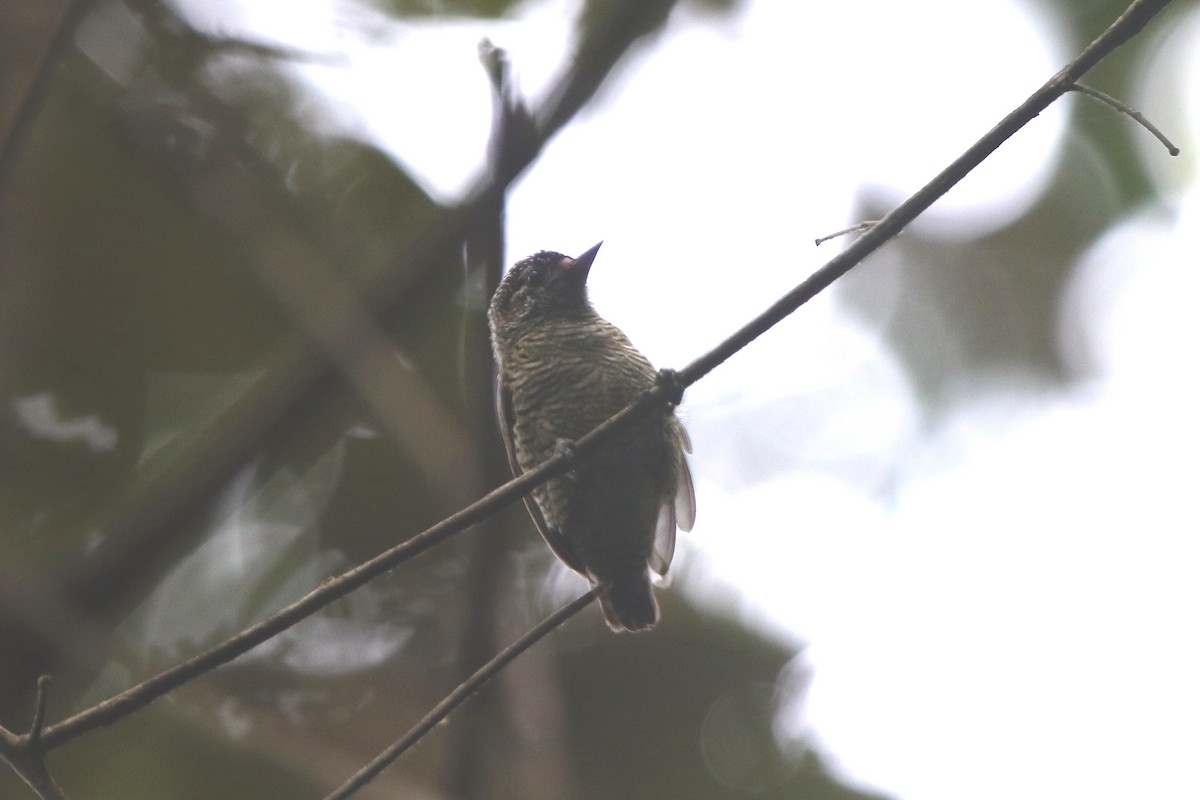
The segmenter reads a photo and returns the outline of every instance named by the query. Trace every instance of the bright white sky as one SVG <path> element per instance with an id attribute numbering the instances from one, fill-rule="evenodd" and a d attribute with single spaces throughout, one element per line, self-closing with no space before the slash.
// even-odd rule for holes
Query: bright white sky
<path id="1" fill-rule="evenodd" d="M 688 392 L 684 409 L 694 441 L 700 519 L 683 545 L 681 588 L 807 648 L 802 659 L 815 678 L 793 729 L 810 731 L 847 780 L 914 800 L 1013 798 L 1200 797 L 1200 703 L 1195 496 L 1200 394 L 1181 364 L 1195 364 L 1200 216 L 1194 157 L 1200 113 L 1200 24 L 1176 25 L 1134 102 L 1186 149 L 1174 160 L 1147 135 L 1141 154 L 1161 179 L 1170 209 L 1149 209 L 1098 243 L 1079 268 L 1069 310 L 1086 320 L 1084 341 L 1065 344 L 1098 352 L 1106 372 L 1068 396 L 1013 395 L 964 409 L 931 440 L 917 436 L 914 400 L 891 357 L 869 333 L 821 297 Z M 772 4 L 761 0 L 724 22 L 675 19 L 664 41 L 623 70 L 603 99 L 559 137 L 510 199 L 510 257 L 542 249 L 576 252 L 605 239 L 591 282 L 593 301 L 660 365 L 684 365 L 809 274 L 835 251 L 811 240 L 851 223 L 853 198 L 867 186 L 900 199 L 921 185 L 1068 60 L 1054 24 L 1029 4 L 1002 0 Z M 509 50 L 526 93 L 536 98 L 569 50 L 575 1 L 531 2 L 514 21 L 388 27 L 340 4 L 187 0 L 198 23 L 227 31 L 260 30 L 298 46 L 347 56 L 346 64 L 298 70 L 326 99 L 310 109 L 323 126 L 357 131 L 394 153 L 439 196 L 453 199 L 479 169 L 490 118 L 488 90 L 475 53 L 483 35 Z M 1004 224 L 1035 200 L 1058 148 L 1080 144 L 1064 135 L 1065 110 L 1055 107 L 1035 121 L 920 223 L 927 235 L 964 236 Z M 740 411 L 790 399 L 827 412 L 802 430 L 742 430 L 747 448 L 789 448 L 790 471 L 755 482 L 730 479 L 729 452 L 705 448 Z M 821 468 L 826 462 L 851 458 L 906 470 L 889 503 Z"/>

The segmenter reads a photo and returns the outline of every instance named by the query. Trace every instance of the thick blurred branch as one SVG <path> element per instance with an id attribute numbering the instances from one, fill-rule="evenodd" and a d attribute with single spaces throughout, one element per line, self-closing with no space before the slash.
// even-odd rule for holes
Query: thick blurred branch
<path id="1" fill-rule="evenodd" d="M 480 455 L 476 458 L 488 482 L 471 487 L 478 493 L 510 477 L 506 460 L 501 456 L 495 424 L 492 356 L 486 311 L 488 299 L 502 275 L 505 251 L 506 192 L 495 192 L 491 198 L 490 211 L 482 214 L 466 243 L 467 290 L 470 294 L 464 315 L 461 383 L 465 401 L 466 425 Z M 458 639 L 456 668 L 463 680 L 497 648 L 496 622 L 504 607 L 504 587 L 510 584 L 512 565 L 506 557 L 511 535 L 498 517 L 483 522 L 468 546 L 464 583 L 465 613 Z M 514 165 L 522 162 L 538 139 L 526 105 L 515 86 L 507 53 L 485 39 L 479 44 L 479 56 L 492 88 L 493 118 L 488 147 L 489 169 L 494 176 L 511 173 Z M 450 734 L 449 755 L 441 781 L 445 796 L 469 800 L 484 795 L 485 756 L 487 741 L 502 729 L 495 693 L 490 693 L 463 711 Z"/>
<path id="2" fill-rule="evenodd" d="M 70 0 L 57 26 L 40 64 L 13 121 L 6 132 L 0 146 L 0 193 L 6 188 L 18 156 L 27 139 L 28 134 L 54 83 L 54 79 L 63 58 L 72 44 L 78 25 L 91 9 L 94 0 Z"/>

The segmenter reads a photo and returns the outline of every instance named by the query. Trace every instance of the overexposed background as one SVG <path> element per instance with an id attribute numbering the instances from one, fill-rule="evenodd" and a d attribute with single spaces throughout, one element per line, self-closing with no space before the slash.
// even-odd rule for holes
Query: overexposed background
<path id="1" fill-rule="evenodd" d="M 815 678 L 795 725 L 806 725 L 848 778 L 901 797 L 954 799 L 970 784 L 972 796 L 1188 796 L 1200 790 L 1186 755 L 1200 746 L 1193 721 L 1200 713 L 1200 650 L 1193 631 L 1200 595 L 1195 578 L 1196 385 L 1185 365 L 1200 332 L 1188 308 L 1197 288 L 1197 186 L 1185 179 L 1192 157 L 1172 158 L 1146 134 L 1138 153 L 1164 193 L 1098 240 L 1078 261 L 1064 293 L 1060 345 L 1066 366 L 1086 375 L 1057 390 L 999 377 L 985 396 L 962 399 L 931 426 L 873 323 L 846 317 L 834 289 L 690 390 L 682 412 L 693 434 L 700 512 L 695 532 L 682 538 L 683 592 L 809 647 L 804 653 Z M 654 50 L 624 67 L 600 102 L 557 140 L 511 198 L 508 229 L 511 260 L 542 248 L 576 252 L 605 239 L 592 281 L 593 301 L 659 364 L 684 365 L 823 263 L 836 243 L 815 249 L 811 240 L 855 221 L 863 191 L 895 202 L 915 190 L 1064 64 L 1072 52 L 1052 16 L 1032 3 L 997 2 L 809 6 L 754 2 L 721 22 L 681 13 Z M 314 67 L 303 71 L 334 108 L 409 165 L 435 194 L 461 191 L 486 138 L 485 83 L 465 53 L 484 35 L 509 50 L 525 90 L 535 98 L 570 42 L 570 3 L 528 3 L 509 24 L 433 24 L 398 34 L 355 58 L 365 73 Z M 1036 203 L 1064 149 L 1081 146 L 1068 129 L 1069 97 L 1024 130 L 921 220 L 913 234 L 937 240 L 978 237 L 1009 224 Z M 1200 18 L 1156 35 L 1162 53 L 1126 99 L 1159 123 L 1188 154 L 1196 112 Z M 445 83 L 407 87 L 370 80 L 371 70 L 398 71 L 397 63 L 436 64 Z M 442 125 L 415 129 L 389 112 L 399 92 L 406 108 L 424 102 Z M 775 418 L 763 406 L 792 406 Z"/>

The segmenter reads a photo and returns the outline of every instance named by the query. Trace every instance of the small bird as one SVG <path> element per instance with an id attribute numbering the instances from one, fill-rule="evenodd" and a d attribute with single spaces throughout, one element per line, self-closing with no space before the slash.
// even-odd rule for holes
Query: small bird
<path id="1" fill-rule="evenodd" d="M 656 371 L 619 328 L 600 317 L 588 300 L 586 282 L 600 243 L 575 258 L 545 250 L 520 261 L 508 272 L 492 298 L 488 314 L 498 374 L 496 396 L 499 421 L 511 469 L 517 476 L 560 452 L 572 452 L 571 445 L 656 383 Z M 570 471 L 539 486 L 524 500 L 538 530 L 561 562 L 603 588 L 599 600 L 608 625 L 614 631 L 649 629 L 658 622 L 659 610 L 651 589 L 649 571 L 665 577 L 673 557 L 676 529 L 691 530 L 695 515 L 695 497 L 685 453 L 691 450 L 686 432 L 670 407 L 652 411 L 574 465 Z"/>

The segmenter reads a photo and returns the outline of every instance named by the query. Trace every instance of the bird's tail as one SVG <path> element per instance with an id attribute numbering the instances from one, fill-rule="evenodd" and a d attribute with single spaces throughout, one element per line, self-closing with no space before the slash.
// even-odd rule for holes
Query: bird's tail
<path id="1" fill-rule="evenodd" d="M 608 625 L 614 632 L 647 630 L 653 627 L 659 620 L 659 607 L 653 595 L 648 576 L 644 574 L 634 579 L 610 583 L 599 596 L 601 607 Z"/>

